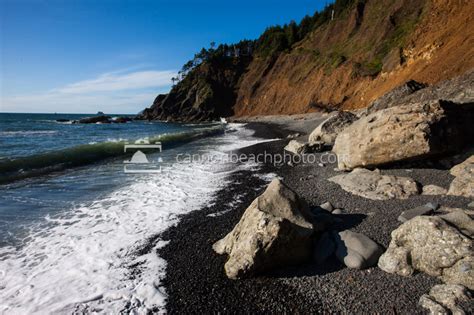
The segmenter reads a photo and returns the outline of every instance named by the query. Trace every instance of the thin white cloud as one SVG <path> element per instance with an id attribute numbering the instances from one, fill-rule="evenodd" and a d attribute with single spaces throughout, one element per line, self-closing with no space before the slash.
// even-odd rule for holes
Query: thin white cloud
<path id="1" fill-rule="evenodd" d="M 100 75 L 95 78 L 81 81 L 57 88 L 44 93 L 25 95 L 8 96 L 2 95 L 0 102 L 0 111 L 7 112 L 46 112 L 93 113 L 99 110 L 110 113 L 135 113 L 150 105 L 158 93 L 166 92 L 170 87 L 172 77 L 176 75 L 176 71 L 159 71 L 153 70 L 129 72 L 125 73 L 121 70 Z"/>
<path id="2" fill-rule="evenodd" d="M 85 93 L 105 91 L 111 91 L 135 89 L 166 86 L 170 85 L 171 78 L 175 75 L 175 71 L 140 71 L 126 74 L 109 73 L 103 74 L 94 79 L 82 81 L 68 85 L 57 90 L 59 93 Z"/>

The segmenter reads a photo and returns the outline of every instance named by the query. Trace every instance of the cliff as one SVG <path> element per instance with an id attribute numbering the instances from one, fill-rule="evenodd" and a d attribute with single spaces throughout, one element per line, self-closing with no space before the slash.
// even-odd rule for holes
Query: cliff
<path id="1" fill-rule="evenodd" d="M 474 67 L 474 19 L 471 13 L 474 9 L 474 2 L 459 0 L 339 0 L 324 10 L 302 20 L 299 24 L 291 23 L 281 28 L 276 27 L 270 28 L 256 41 L 248 42 L 249 54 L 220 54 L 221 58 L 205 58 L 190 70 L 182 80 L 166 96 L 160 95 L 149 109 L 145 110 L 141 118 L 179 121 L 201 121 L 217 119 L 221 117 L 272 114 L 289 114 L 310 112 L 325 109 L 346 109 L 363 108 L 380 96 L 409 80 L 414 80 L 431 85 L 464 73 Z"/>

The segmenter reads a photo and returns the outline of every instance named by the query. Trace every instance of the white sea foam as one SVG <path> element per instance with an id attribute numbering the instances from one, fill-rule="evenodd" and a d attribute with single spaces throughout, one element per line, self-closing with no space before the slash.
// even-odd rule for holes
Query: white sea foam
<path id="1" fill-rule="evenodd" d="M 235 170 L 226 165 L 176 163 L 156 176 L 137 177 L 136 181 L 112 192 L 99 200 L 65 211 L 64 215 L 47 219 L 51 226 L 47 229 L 33 229 L 27 241 L 20 249 L 9 247 L 0 248 L 0 313 L 13 314 L 91 312 L 107 313 L 130 312 L 142 314 L 153 308 L 165 311 L 166 293 L 160 282 L 165 275 L 166 262 L 156 254 L 156 250 L 166 244 L 159 239 L 159 234 L 179 221 L 179 216 L 210 202 L 214 192 L 226 182 L 227 175 Z M 230 148 L 237 149 L 259 140 L 248 138 L 250 134 L 240 126 L 236 126 L 238 132 L 222 135 L 219 148 L 208 148 L 221 152 Z M 152 249 L 143 247 L 151 244 Z M 245 165 L 251 168 L 257 165 Z"/>
<path id="2" fill-rule="evenodd" d="M 36 135 L 40 136 L 56 134 L 58 133 L 58 131 L 52 130 L 21 130 L 19 131 L 2 131 L 0 132 L 0 136 L 32 136 Z"/>

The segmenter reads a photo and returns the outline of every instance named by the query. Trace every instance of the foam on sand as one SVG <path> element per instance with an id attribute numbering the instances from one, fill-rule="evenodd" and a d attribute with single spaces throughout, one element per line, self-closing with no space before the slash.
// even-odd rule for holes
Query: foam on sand
<path id="1" fill-rule="evenodd" d="M 166 291 L 161 284 L 166 268 L 166 262 L 157 255 L 156 250 L 166 244 L 158 235 L 179 221 L 179 216 L 198 209 L 211 201 L 214 192 L 225 183 L 229 173 L 237 169 L 224 165 L 214 165 L 203 163 L 175 163 L 157 175 L 137 176 L 136 180 L 89 204 L 79 205 L 73 209 L 66 209 L 62 215 L 48 219 L 49 228 L 34 228 L 21 247 L 17 248 L 11 246 L 0 248 L 0 313 L 16 314 L 47 313 L 96 312 L 117 313 L 121 311 L 144 313 L 152 309 L 165 311 Z M 220 144 L 217 148 L 210 145 L 206 149 L 223 154 L 224 149 L 241 147 L 259 142 L 238 125 L 237 132 L 219 136 L 212 141 Z"/>

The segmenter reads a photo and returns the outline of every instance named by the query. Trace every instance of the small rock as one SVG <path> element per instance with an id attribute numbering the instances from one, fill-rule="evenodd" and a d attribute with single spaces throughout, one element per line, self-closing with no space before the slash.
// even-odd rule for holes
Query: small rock
<path id="1" fill-rule="evenodd" d="M 300 133 L 292 133 L 294 134 L 290 134 L 285 138 L 289 139 L 291 139 L 298 138 L 300 135 Z"/>
<path id="2" fill-rule="evenodd" d="M 307 147 L 307 151 L 312 153 L 316 152 L 320 152 L 324 151 L 325 143 L 321 141 L 314 141 L 316 142 L 312 142 L 308 143 Z"/>
<path id="3" fill-rule="evenodd" d="M 425 294 L 420 297 L 419 301 L 419 305 L 424 308 L 428 310 L 430 315 L 449 315 L 449 312 L 441 305 L 432 299 L 429 295 Z"/>
<path id="4" fill-rule="evenodd" d="M 336 257 L 348 267 L 350 268 L 363 269 L 376 265 L 379 258 L 383 251 L 382 247 L 380 246 L 364 234 L 354 232 L 348 230 L 337 233 L 333 231 L 333 238 L 336 243 Z"/>
<path id="5" fill-rule="evenodd" d="M 470 208 L 474 208 L 474 201 L 473 201 L 469 203 L 468 206 Z"/>
<path id="6" fill-rule="evenodd" d="M 350 112 L 344 111 L 340 111 L 335 115 L 330 117 L 320 124 L 317 128 L 313 130 L 309 136 L 308 141 L 312 143 L 319 141 L 331 146 L 333 145 L 338 133 L 358 119 L 357 116 Z"/>
<path id="7" fill-rule="evenodd" d="M 471 299 L 470 293 L 468 291 L 464 286 L 458 285 L 449 285 L 443 284 L 441 285 L 436 285 L 430 290 L 429 294 L 425 294 L 420 298 L 419 303 L 425 309 L 429 310 L 430 314 L 465 314 L 465 312 L 459 304 L 463 302 L 468 301 Z"/>
<path id="8" fill-rule="evenodd" d="M 292 167 L 295 165 L 291 162 L 293 161 L 289 161 L 287 164 L 288 166 Z"/>
<path id="9" fill-rule="evenodd" d="M 435 203 L 429 203 L 422 206 L 417 207 L 409 210 L 403 211 L 398 218 L 398 221 L 402 222 L 402 223 L 407 221 L 417 216 L 430 214 L 434 211 L 439 208 L 439 205 Z"/>
<path id="10" fill-rule="evenodd" d="M 425 185 L 427 186 L 423 186 L 422 193 L 424 195 L 444 195 L 447 193 L 447 189 L 444 188 L 436 185 Z"/>
<path id="11" fill-rule="evenodd" d="M 336 246 L 333 240 L 332 239 L 330 232 L 326 232 L 321 235 L 321 236 L 317 242 L 315 248 L 313 255 L 314 260 L 317 264 L 321 264 L 325 262 L 334 252 L 336 250 Z"/>
<path id="12" fill-rule="evenodd" d="M 326 202 L 320 205 L 321 208 L 326 210 L 330 212 L 332 212 L 334 208 L 332 204 L 330 202 Z"/>
<path id="13" fill-rule="evenodd" d="M 291 140 L 288 144 L 288 145 L 283 149 L 294 154 L 298 155 L 303 154 L 308 152 L 308 145 L 305 143 L 300 142 L 296 140 Z"/>
<path id="14" fill-rule="evenodd" d="M 453 208 L 443 207 L 439 210 L 447 213 L 438 216 L 452 225 L 453 225 L 457 228 L 464 234 L 473 238 L 474 234 L 474 221 L 467 213 L 473 211 L 466 210 L 459 208 Z"/>
<path id="15" fill-rule="evenodd" d="M 343 213 L 341 209 L 334 209 L 332 212 L 332 214 L 338 215 Z"/>
<path id="16" fill-rule="evenodd" d="M 310 221 L 313 223 L 314 230 L 318 232 L 322 232 L 327 230 L 337 223 L 341 223 L 341 221 L 339 218 L 335 218 L 332 214 L 326 211 L 321 209 L 319 212 L 313 213 L 312 213 Z"/>
<path id="17" fill-rule="evenodd" d="M 326 165 L 322 163 L 318 163 L 318 166 L 323 167 Z"/>

